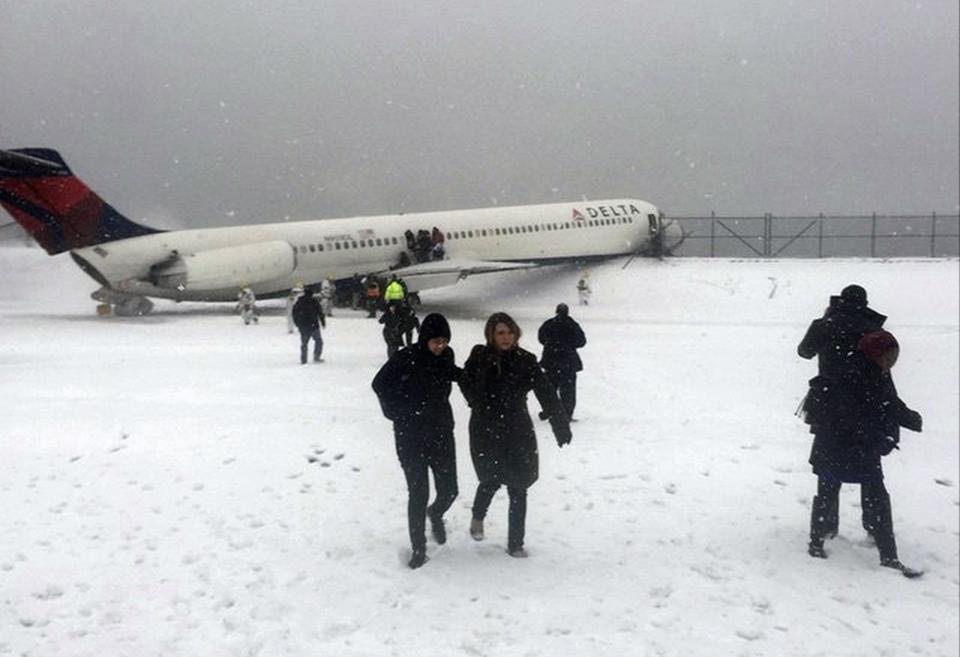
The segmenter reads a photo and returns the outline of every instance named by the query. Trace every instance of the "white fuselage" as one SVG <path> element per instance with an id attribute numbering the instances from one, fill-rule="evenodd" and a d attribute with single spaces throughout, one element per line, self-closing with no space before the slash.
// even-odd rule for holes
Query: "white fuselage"
<path id="1" fill-rule="evenodd" d="M 385 270 L 397 265 L 406 249 L 405 231 L 440 229 L 445 236 L 446 260 L 545 262 L 609 257 L 637 252 L 651 236 L 651 225 L 657 227 L 658 209 L 651 204 L 634 198 L 590 202 L 537 205 L 264 224 L 164 232 L 77 249 L 73 253 L 92 267 L 115 291 L 180 300 L 235 300 L 239 285 L 248 284 L 259 296 L 283 293 L 298 283 L 314 284 L 328 277 L 336 279 Z M 151 268 L 176 258 L 216 265 L 220 256 L 231 271 L 223 271 L 214 285 L 173 287 L 151 283 Z"/>

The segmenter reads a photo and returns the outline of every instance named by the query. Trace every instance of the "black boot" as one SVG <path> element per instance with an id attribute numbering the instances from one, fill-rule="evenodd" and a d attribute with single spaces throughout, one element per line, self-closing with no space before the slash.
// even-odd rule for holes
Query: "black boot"
<path id="1" fill-rule="evenodd" d="M 447 537 L 444 522 L 442 516 L 437 516 L 428 509 L 428 517 L 430 522 L 432 534 L 437 544 L 441 545 L 445 544 Z"/>
<path id="2" fill-rule="evenodd" d="M 829 500 L 816 494 L 812 500 L 810 528 L 810 542 L 808 548 L 808 552 L 811 556 L 819 558 L 828 558 L 823 547 L 824 538 L 831 536 L 831 532 L 835 532 L 836 527 L 831 516 L 831 506 Z"/>
<path id="3" fill-rule="evenodd" d="M 425 549 L 414 549 L 411 556 L 408 566 L 412 569 L 417 569 L 424 565 L 427 560 Z"/>
<path id="4" fill-rule="evenodd" d="M 881 566 L 893 569 L 898 570 L 902 573 L 904 577 L 911 578 L 917 578 L 923 575 L 923 571 L 915 569 L 905 565 L 896 558 L 885 558 L 881 560 Z"/>

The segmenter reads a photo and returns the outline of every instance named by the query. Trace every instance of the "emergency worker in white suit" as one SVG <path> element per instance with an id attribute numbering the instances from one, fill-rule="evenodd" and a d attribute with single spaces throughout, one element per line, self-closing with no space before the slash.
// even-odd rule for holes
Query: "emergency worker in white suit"
<path id="1" fill-rule="evenodd" d="M 238 302 L 236 308 L 240 313 L 242 319 L 245 325 L 249 325 L 252 322 L 257 325 L 258 321 L 256 306 L 256 298 L 254 293 L 248 286 L 244 285 L 238 294 Z"/>
<path id="2" fill-rule="evenodd" d="M 581 305 L 588 305 L 591 294 L 591 289 L 585 278 L 581 278 L 578 282 L 576 288 L 578 293 L 579 303 Z"/>
<path id="3" fill-rule="evenodd" d="M 320 291 L 320 299 L 321 307 L 326 317 L 332 317 L 332 312 L 333 302 L 336 292 L 336 286 L 332 279 L 328 277 L 322 281 Z"/>

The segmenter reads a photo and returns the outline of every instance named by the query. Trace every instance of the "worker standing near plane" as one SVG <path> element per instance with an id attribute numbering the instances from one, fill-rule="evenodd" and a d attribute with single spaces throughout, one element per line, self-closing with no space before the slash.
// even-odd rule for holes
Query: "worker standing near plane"
<path id="1" fill-rule="evenodd" d="M 540 363 L 554 387 L 570 421 L 574 421 L 573 415 L 576 404 L 577 373 L 583 369 L 582 361 L 576 351 L 586 345 L 586 338 L 580 325 L 570 316 L 567 304 L 561 303 L 556 306 L 555 316 L 542 324 L 538 332 L 538 340 L 543 346 Z"/>
<path id="2" fill-rule="evenodd" d="M 257 324 L 258 320 L 256 305 L 256 296 L 250 287 L 244 284 L 241 288 L 238 294 L 238 300 L 236 310 L 240 312 L 241 317 L 245 325 L 252 323 Z"/>
<path id="3" fill-rule="evenodd" d="M 576 287 L 578 293 L 579 305 L 588 305 L 591 294 L 591 289 L 585 278 L 580 278 Z"/>
<path id="4" fill-rule="evenodd" d="M 387 305 L 393 302 L 399 303 L 403 301 L 405 297 L 405 289 L 398 280 L 396 275 L 394 273 L 384 291 L 384 301 Z"/>
<path id="5" fill-rule="evenodd" d="M 446 531 L 443 516 L 458 495 L 454 433 L 454 420 L 449 398 L 452 383 L 459 380 L 462 370 L 456 366 L 454 351 L 448 346 L 451 335 L 449 324 L 443 315 L 434 313 L 424 318 L 417 343 L 400 351 L 380 368 L 372 383 L 385 417 L 393 422 L 396 451 L 405 476 L 408 490 L 408 529 L 412 552 L 408 565 L 415 570 L 427 561 L 425 532 L 426 518 L 430 519 L 432 535 L 438 544 L 446 543 Z M 429 505 L 429 470 L 433 473 L 436 495 L 433 503 Z"/>
<path id="6" fill-rule="evenodd" d="M 325 317 L 320 304 L 313 294 L 312 288 L 307 287 L 302 295 L 293 306 L 293 318 L 299 330 L 301 339 L 300 356 L 301 364 L 307 364 L 307 357 L 308 345 L 311 338 L 314 340 L 313 361 L 322 362 L 323 341 L 320 330 L 321 324 L 325 329 Z"/>
<path id="7" fill-rule="evenodd" d="M 321 307 L 326 317 L 332 317 L 332 310 L 336 293 L 336 285 L 332 278 L 333 277 L 327 277 L 321 282 L 320 297 Z"/>
<path id="8" fill-rule="evenodd" d="M 485 343 L 474 347 L 465 365 L 460 387 L 471 409 L 469 428 L 471 456 L 479 483 L 474 499 L 470 534 L 476 541 L 484 538 L 484 520 L 493 496 L 502 485 L 507 487 L 509 497 L 507 553 L 514 557 L 528 557 L 524 548 L 527 489 L 538 479 L 539 471 L 537 442 L 526 400 L 528 393 L 533 391 L 544 411 L 543 416 L 549 421 L 559 447 L 569 443 L 572 438 L 568 419 L 554 391 L 534 355 L 519 347 L 520 328 L 508 314 L 499 312 L 489 316 L 484 329 Z"/>
<path id="9" fill-rule="evenodd" d="M 368 313 L 368 317 L 375 318 L 377 309 L 380 299 L 380 285 L 374 274 L 369 274 L 365 280 L 366 305 Z"/>

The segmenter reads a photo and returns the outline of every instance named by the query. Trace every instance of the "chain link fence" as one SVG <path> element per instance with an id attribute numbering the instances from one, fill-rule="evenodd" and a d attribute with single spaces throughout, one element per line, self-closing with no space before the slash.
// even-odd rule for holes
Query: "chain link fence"
<path id="1" fill-rule="evenodd" d="M 760 216 L 696 216 L 674 217 L 687 237 L 675 254 L 679 256 L 704 257 L 754 257 L 771 258 L 784 257 L 807 258 L 856 257 L 886 258 L 903 257 L 960 257 L 960 215 L 931 213 L 927 215 L 797 216 L 775 216 L 771 214 Z"/>

